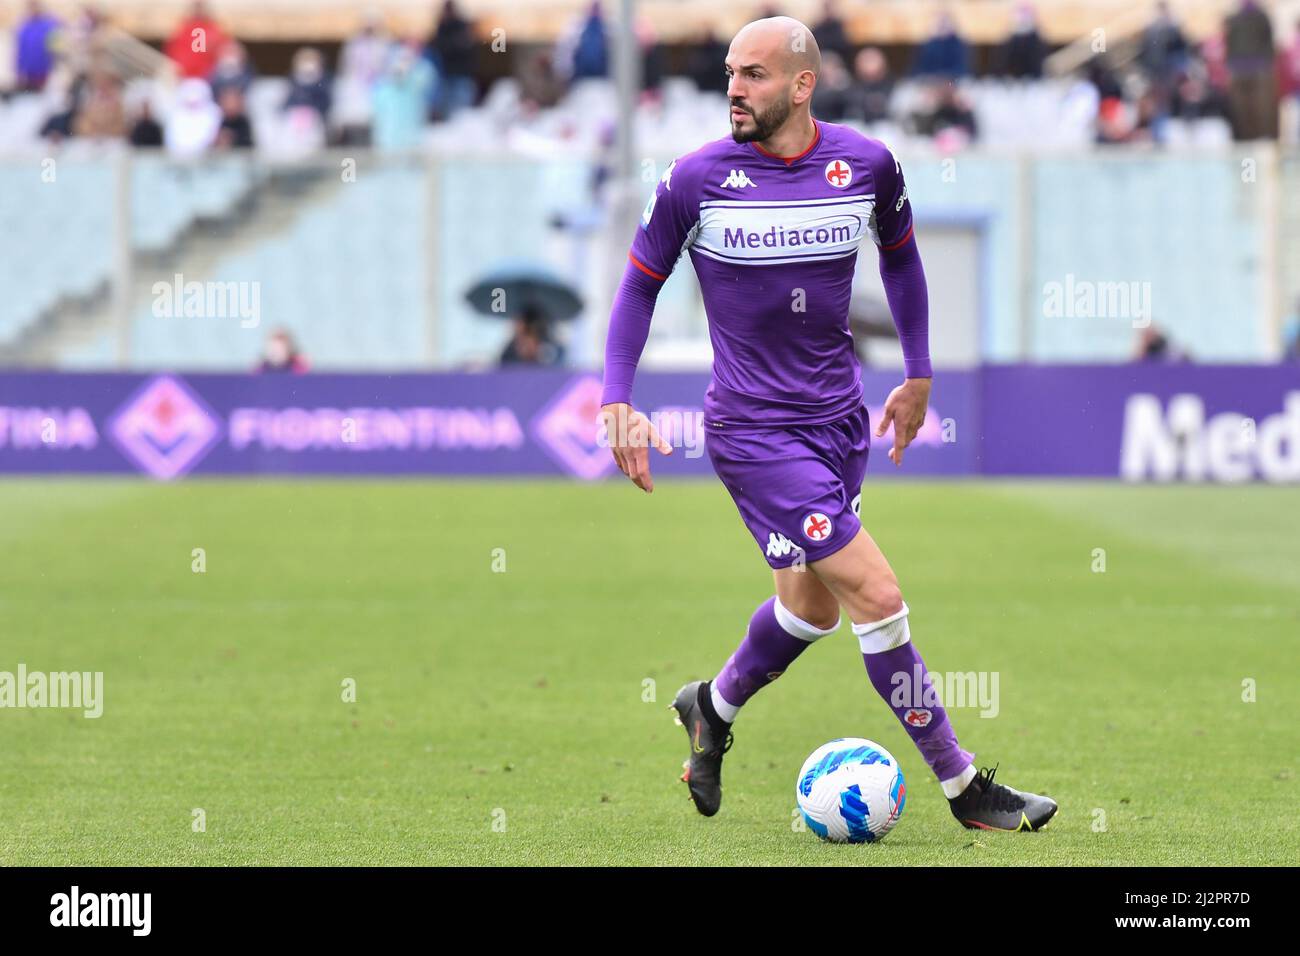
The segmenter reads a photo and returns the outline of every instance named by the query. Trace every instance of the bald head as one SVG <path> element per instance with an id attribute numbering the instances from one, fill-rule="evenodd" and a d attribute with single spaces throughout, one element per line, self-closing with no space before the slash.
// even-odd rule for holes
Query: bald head
<path id="1" fill-rule="evenodd" d="M 778 16 L 753 21 L 742 28 L 732 41 L 725 63 L 731 112 L 732 136 L 738 142 L 753 141 L 764 142 L 772 137 L 783 138 L 782 130 L 793 130 L 801 135 L 811 130 L 810 102 L 821 67 L 821 55 L 815 38 L 804 24 L 790 17 Z"/>
<path id="2" fill-rule="evenodd" d="M 808 70 L 815 77 L 820 75 L 821 59 L 819 47 L 810 29 L 797 19 L 785 16 L 777 16 L 750 22 L 738 32 L 732 43 L 732 51 L 745 50 L 762 57 L 763 62 L 791 77 Z"/>

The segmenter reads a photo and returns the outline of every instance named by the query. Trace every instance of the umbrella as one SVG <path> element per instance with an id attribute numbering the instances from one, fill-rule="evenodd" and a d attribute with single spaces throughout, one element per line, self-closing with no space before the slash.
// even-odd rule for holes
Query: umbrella
<path id="1" fill-rule="evenodd" d="M 582 311 L 583 301 L 572 285 L 545 265 L 530 261 L 514 260 L 498 265 L 466 291 L 465 298 L 480 314 L 508 318 L 533 310 L 552 320 L 570 320 Z"/>

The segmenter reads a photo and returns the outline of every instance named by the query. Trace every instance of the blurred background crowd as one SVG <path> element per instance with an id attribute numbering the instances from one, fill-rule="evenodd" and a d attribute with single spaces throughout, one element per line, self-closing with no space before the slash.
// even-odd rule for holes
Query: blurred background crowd
<path id="1" fill-rule="evenodd" d="M 360 13 L 358 29 L 339 41 L 289 48 L 281 44 L 246 44 L 209 4 L 194 2 L 164 38 L 134 39 L 94 4 L 64 15 L 31 0 L 9 29 L 11 74 L 0 86 L 6 100 L 25 97 L 25 107 L 3 127 L 8 146 L 22 140 L 117 139 L 186 157 L 206 151 L 252 148 L 297 155 L 331 145 L 407 149 L 431 142 L 432 131 L 465 110 L 485 109 L 516 126 L 561 103 L 578 82 L 610 76 L 612 25 L 599 1 L 579 13 L 548 42 L 510 43 L 508 20 L 474 19 L 449 0 L 432 10 L 432 31 L 422 36 L 393 31 L 378 8 Z M 825 61 L 813 109 L 823 119 L 884 126 L 893 137 L 927 138 L 952 149 L 983 138 L 997 143 L 1001 131 L 1021 120 L 1033 137 L 1042 118 L 1024 115 L 1024 89 L 1054 78 L 1054 132 L 1069 143 L 1161 143 L 1189 138 L 1248 140 L 1297 136 L 1300 101 L 1300 20 L 1281 26 L 1256 0 L 1234 0 L 1213 31 L 1193 36 L 1166 2 L 1142 11 L 1142 22 L 1123 34 L 1081 36 L 1072 48 L 1045 40 L 1034 3 L 1017 3 L 1005 32 L 996 42 L 972 43 L 946 8 L 935 14 L 929 36 L 916 44 L 857 43 L 836 2 L 824 4 L 814 28 Z M 726 37 L 719 24 L 703 26 L 693 38 L 662 42 L 648 17 L 635 27 L 643 80 L 642 109 L 670 110 L 677 102 L 664 94 L 666 80 L 683 77 L 704 93 L 722 93 Z M 562 128 L 542 135 L 574 135 Z"/>
<path id="2" fill-rule="evenodd" d="M 645 198 L 672 159 L 728 132 L 723 59 L 734 30 L 752 18 L 785 12 L 811 23 L 824 58 L 812 112 L 888 142 L 904 164 L 931 280 L 934 361 L 948 367 L 1020 362 L 1258 362 L 1300 357 L 1300 0 L 768 0 L 208 0 L 29 0 L 0 9 L 0 344 L 0 366 L 292 370 L 399 369 L 600 364 L 613 290 Z M 712 355 L 706 315 L 689 269 L 678 269 L 665 285 L 645 355 L 646 368 L 704 369 Z M 872 256 L 860 256 L 851 322 L 864 362 L 886 367 L 901 360 Z M 261 311 L 233 322 L 217 302 L 180 321 L 157 314 L 158 291 L 178 301 L 191 282 L 206 292 L 235 289 Z"/>

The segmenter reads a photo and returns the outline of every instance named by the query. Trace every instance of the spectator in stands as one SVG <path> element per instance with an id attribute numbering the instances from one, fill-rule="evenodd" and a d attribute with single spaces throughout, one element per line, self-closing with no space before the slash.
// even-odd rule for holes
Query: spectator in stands
<path id="1" fill-rule="evenodd" d="M 211 17 L 203 0 L 197 0 L 191 6 L 189 14 L 180 22 L 165 46 L 165 53 L 175 64 L 180 77 L 205 79 L 212 73 L 227 38 L 215 20 Z"/>
<path id="2" fill-rule="evenodd" d="M 571 80 L 606 77 L 609 73 L 609 61 L 608 36 L 600 3 L 596 0 L 579 23 L 576 32 L 563 40 L 560 45 L 565 55 L 557 57 L 557 61 L 567 68 L 567 74 Z"/>
<path id="3" fill-rule="evenodd" d="M 969 55 L 966 43 L 958 34 L 954 20 L 948 12 L 944 11 L 937 16 L 933 34 L 918 48 L 913 67 L 913 74 L 920 77 L 935 77 L 954 78 L 963 77 L 969 74 Z"/>
<path id="4" fill-rule="evenodd" d="M 1101 57 L 1094 57 L 1085 65 L 1085 71 L 1089 81 L 1096 89 L 1101 100 L 1116 99 L 1123 99 L 1123 92 L 1119 80 L 1115 73 Z"/>
<path id="5" fill-rule="evenodd" d="M 243 44 L 233 39 L 225 42 L 220 51 L 213 72 L 208 78 L 215 99 L 220 102 L 223 92 L 231 87 L 245 97 L 253 81 L 253 71 Z"/>
<path id="6" fill-rule="evenodd" d="M 1187 66 L 1190 48 L 1181 28 L 1174 18 L 1167 2 L 1157 3 L 1155 16 L 1142 32 L 1139 62 L 1149 78 L 1163 90 L 1168 90 Z"/>
<path id="7" fill-rule="evenodd" d="M 1166 123 L 1168 116 L 1165 94 L 1155 84 L 1148 84 L 1138 93 L 1134 106 L 1134 125 L 1128 137 L 1128 142 L 1161 143 L 1166 142 Z"/>
<path id="8" fill-rule="evenodd" d="M 107 69 L 97 68 L 87 77 L 72 125 L 73 134 L 80 138 L 98 140 L 124 138 L 127 132 L 126 114 L 123 99 L 123 84 L 119 77 Z"/>
<path id="9" fill-rule="evenodd" d="M 276 328 L 267 338 L 264 345 L 263 357 L 254 370 L 259 373 L 282 373 L 301 374 L 309 371 L 309 362 L 301 352 L 291 332 L 284 328 Z"/>
<path id="10" fill-rule="evenodd" d="M 339 131 L 339 140 L 342 145 L 369 145 L 371 141 L 371 127 L 377 85 L 388 67 L 393 45 L 384 28 L 382 18 L 374 11 L 365 16 L 361 30 L 348 39 L 342 48 L 339 63 L 339 81 L 336 87 L 336 101 L 334 105 L 334 122 Z M 432 66 L 428 70 L 432 77 Z"/>
<path id="11" fill-rule="evenodd" d="M 637 45 L 641 55 L 641 80 L 642 98 L 648 100 L 657 99 L 664 74 L 664 61 L 663 48 L 659 42 L 654 22 L 650 17 L 639 16 L 636 23 Z"/>
<path id="12" fill-rule="evenodd" d="M 1139 331 L 1133 360 L 1137 362 L 1183 362 L 1190 358 L 1174 345 L 1165 332 L 1152 323 Z"/>
<path id="13" fill-rule="evenodd" d="M 895 82 L 889 75 L 888 64 L 882 52 L 877 47 L 866 47 L 857 54 L 854 61 L 855 82 L 850 94 L 849 117 L 867 124 L 879 122 L 889 118 L 889 108 Z"/>
<path id="14" fill-rule="evenodd" d="M 292 58 L 289 91 L 282 107 L 284 111 L 307 110 L 314 112 L 322 123 L 328 118 L 331 106 L 331 84 L 325 68 L 324 57 L 317 48 L 304 47 L 297 50 Z"/>
<path id="15" fill-rule="evenodd" d="M 277 125 L 272 147 L 275 152 L 287 158 L 304 158 L 327 145 L 327 124 L 332 104 L 331 87 L 321 52 L 314 48 L 304 47 L 296 51 L 292 59 L 289 90 L 281 108 L 281 119 Z"/>
<path id="16" fill-rule="evenodd" d="M 231 85 L 223 87 L 218 97 L 218 103 L 221 113 L 221 119 L 214 145 L 219 149 L 251 149 L 254 144 L 252 126 L 246 111 L 245 96 L 237 86 Z"/>
<path id="17" fill-rule="evenodd" d="M 525 110 L 529 112 L 552 107 L 559 103 L 564 94 L 564 84 L 555 71 L 553 53 L 549 50 L 543 49 L 522 55 L 517 78 L 520 84 L 520 96 Z"/>
<path id="18" fill-rule="evenodd" d="M 1172 95 L 1169 113 L 1176 119 L 1193 122 L 1205 119 L 1226 119 L 1229 113 L 1224 96 L 1208 84 L 1207 72 L 1203 64 L 1192 63 L 1180 77 Z"/>
<path id="19" fill-rule="evenodd" d="M 1274 84 L 1275 54 L 1272 28 L 1269 14 L 1260 8 L 1257 0 L 1241 0 L 1238 10 L 1228 17 L 1225 26 L 1225 37 L 1227 64 L 1231 76 L 1230 93 L 1235 139 L 1240 140 L 1275 138 L 1277 134 L 1277 103 Z"/>
<path id="20" fill-rule="evenodd" d="M 437 87 L 434 93 L 433 117 L 439 120 L 448 118 L 457 112 L 473 105 L 477 97 L 477 86 L 476 82 L 478 47 L 471 22 L 462 15 L 453 0 L 445 0 L 437 27 L 428 44 L 428 51 L 437 73 Z"/>
<path id="21" fill-rule="evenodd" d="M 1224 33 L 1222 29 L 1207 37 L 1201 44 L 1199 52 L 1201 61 L 1205 64 L 1207 81 L 1212 88 L 1226 98 L 1229 92 L 1231 78 L 1227 64 L 1226 42 Z"/>
<path id="22" fill-rule="evenodd" d="M 945 149 L 958 149 L 976 139 L 977 133 L 976 119 L 969 105 L 951 82 L 935 82 L 926 92 L 927 106 L 914 118 L 918 131 L 935 139 L 938 145 Z"/>
<path id="23" fill-rule="evenodd" d="M 164 143 L 169 153 L 175 157 L 185 159 L 193 158 L 203 154 L 214 144 L 222 123 L 221 109 L 213 101 L 209 85 L 201 79 L 191 78 L 183 81 L 178 86 L 174 102 L 166 117 L 164 127 Z"/>
<path id="24" fill-rule="evenodd" d="M 1123 144 L 1133 140 L 1137 131 L 1138 117 L 1136 107 L 1118 95 L 1101 98 L 1098 110 L 1096 139 L 1099 144 Z"/>
<path id="25" fill-rule="evenodd" d="M 379 80 L 374 93 L 373 118 L 373 141 L 377 148 L 387 150 L 409 149 L 418 146 L 426 127 L 428 99 L 435 82 L 434 69 L 430 62 L 420 55 L 418 44 L 414 42 L 392 47 L 387 69 Z"/>
<path id="26" fill-rule="evenodd" d="M 163 129 L 152 114 L 152 106 L 148 95 L 140 98 L 133 112 L 133 118 L 128 138 L 131 145 L 137 148 L 161 148 L 164 144 L 164 136 Z"/>
<path id="27" fill-rule="evenodd" d="M 19 23 L 15 39 L 15 74 L 17 89 L 21 91 L 37 92 L 43 89 L 54 65 L 53 43 L 60 24 L 57 18 L 45 12 L 38 0 L 31 0 L 28 5 L 26 18 Z"/>
<path id="28" fill-rule="evenodd" d="M 854 55 L 854 47 L 848 36 L 843 19 L 837 13 L 834 0 L 829 0 L 824 4 L 822 19 L 810 28 L 823 57 L 828 53 L 836 53 L 840 58 L 841 64 L 847 64 Z"/>
<path id="29" fill-rule="evenodd" d="M 812 102 L 812 110 L 816 117 L 831 122 L 840 122 L 848 116 L 851 104 L 853 90 L 851 77 L 839 53 L 822 51 L 822 71 L 817 80 Z"/>
<path id="30" fill-rule="evenodd" d="M 530 308 L 514 318 L 512 336 L 500 355 L 499 362 L 501 366 L 526 365 L 558 366 L 564 363 L 564 348 L 552 338 L 549 320 L 540 310 Z"/>
<path id="31" fill-rule="evenodd" d="M 706 25 L 701 28 L 689 50 L 687 72 L 700 91 L 725 93 L 727 83 L 723 66 L 728 48 L 726 44 L 718 38 L 711 25 Z"/>
<path id="32" fill-rule="evenodd" d="M 72 79 L 74 94 L 79 94 L 81 84 L 103 54 L 105 42 L 105 21 L 100 12 L 92 6 L 84 6 L 64 29 L 58 30 L 53 39 L 57 54 L 53 77 L 61 73 Z"/>
<path id="33" fill-rule="evenodd" d="M 75 110 L 65 104 L 62 108 L 57 109 L 49 115 L 43 123 L 39 131 L 39 136 L 52 145 L 57 145 L 72 136 L 72 126 L 75 115 Z"/>
<path id="34" fill-rule="evenodd" d="M 1011 33 L 996 54 L 996 73 L 1018 79 L 1038 79 L 1042 77 L 1045 45 L 1038 29 L 1037 13 L 1030 3 L 1018 3 L 1014 10 Z"/>

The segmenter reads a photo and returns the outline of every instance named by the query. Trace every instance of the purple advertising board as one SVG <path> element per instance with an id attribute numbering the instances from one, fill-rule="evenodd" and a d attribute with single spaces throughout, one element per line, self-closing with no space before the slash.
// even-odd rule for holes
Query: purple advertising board
<path id="1" fill-rule="evenodd" d="M 1184 364 L 1138 364 L 1096 367 L 1062 366 L 989 366 L 980 371 L 979 402 L 981 426 L 979 471 L 991 475 L 1116 477 L 1131 481 L 1300 481 L 1300 366 L 1196 366 Z"/>
<path id="2" fill-rule="evenodd" d="M 599 375 L 583 371 L 525 370 L 486 373 L 262 375 L 0 372 L 0 474 L 142 474 L 161 481 L 204 475 L 550 475 L 597 481 L 617 474 L 595 424 L 600 392 Z M 871 470 L 875 476 L 1035 475 L 1121 477 L 1136 480 L 1300 481 L 1300 369 L 1289 367 L 1116 366 L 1112 367 L 1007 367 L 938 373 L 927 418 L 900 471 L 884 458 L 893 433 L 874 440 Z M 702 404 L 708 374 L 643 372 L 637 379 L 637 402 L 675 447 L 672 456 L 654 458 L 659 475 L 712 475 L 703 443 Z M 867 372 L 863 382 L 873 423 L 898 379 L 896 372 Z"/>

